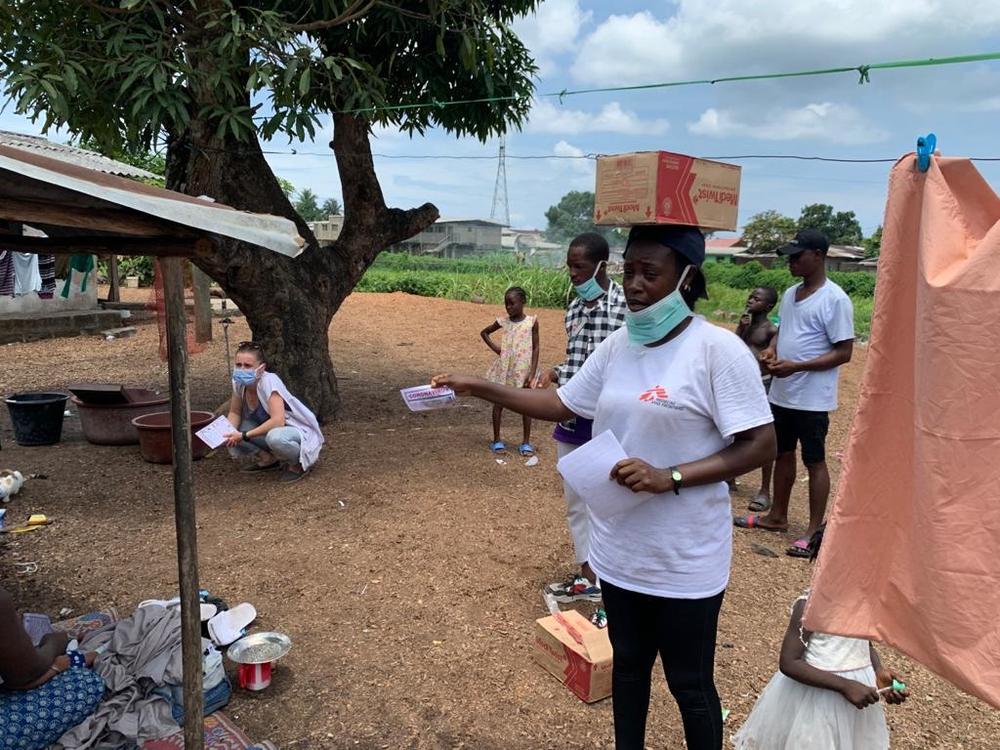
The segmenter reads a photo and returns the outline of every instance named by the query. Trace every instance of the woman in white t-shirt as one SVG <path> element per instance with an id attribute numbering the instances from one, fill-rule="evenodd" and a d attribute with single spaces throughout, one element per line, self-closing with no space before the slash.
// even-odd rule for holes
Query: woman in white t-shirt
<path id="1" fill-rule="evenodd" d="M 718 617 L 729 574 L 731 554 L 731 508 L 726 480 L 753 470 L 774 458 L 775 444 L 771 413 L 759 374 L 759 366 L 739 337 L 692 314 L 694 301 L 706 291 L 700 267 L 705 258 L 705 238 L 696 228 L 673 226 L 633 227 L 627 243 L 623 286 L 627 302 L 626 325 L 600 344 L 578 373 L 558 391 L 508 388 L 465 376 L 438 375 L 433 382 L 539 419 L 558 421 L 579 416 L 594 420 L 594 436 L 610 429 L 629 457 L 617 463 L 609 477 L 636 492 L 654 493 L 636 508 L 605 519 L 592 514 L 590 563 L 601 582 L 614 656 L 612 697 L 617 749 L 643 748 L 653 663 L 660 654 L 669 688 L 681 712 L 689 750 L 717 750 L 722 747 L 722 709 L 714 684 L 714 654 Z"/>

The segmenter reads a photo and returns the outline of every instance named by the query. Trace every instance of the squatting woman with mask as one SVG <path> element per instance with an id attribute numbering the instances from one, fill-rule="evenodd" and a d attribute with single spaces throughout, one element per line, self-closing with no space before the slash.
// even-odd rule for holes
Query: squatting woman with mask
<path id="1" fill-rule="evenodd" d="M 705 281 L 700 268 L 705 256 L 704 236 L 695 228 L 675 226 L 633 227 L 626 248 L 623 285 L 627 304 L 626 325 L 603 341 L 571 380 L 555 391 L 506 388 L 466 376 L 438 375 L 433 382 L 538 419 L 561 421 L 577 415 L 593 420 L 594 436 L 611 429 L 629 457 L 615 464 L 609 479 L 637 492 L 653 492 L 653 496 L 635 508 L 608 519 L 591 516 L 589 563 L 601 582 L 613 650 L 613 709 L 617 750 L 643 749 L 654 660 L 660 654 L 669 688 L 679 706 L 688 750 L 720 750 L 724 738 L 720 703 L 714 684 L 714 653 L 719 612 L 728 581 L 731 556 L 731 508 L 726 480 L 753 470 L 775 456 L 775 441 L 771 413 L 753 356 L 734 334 L 692 314 L 696 298 L 705 295 Z"/>
<path id="2" fill-rule="evenodd" d="M 266 362 L 261 346 L 254 342 L 243 342 L 237 348 L 233 373 L 233 393 L 227 418 L 236 430 L 227 436 L 227 444 L 234 459 L 250 459 L 243 470 L 251 472 L 283 469 L 279 479 L 283 482 L 294 482 L 305 476 L 317 460 L 324 439 L 315 416 L 301 401 L 291 394 L 280 378 L 266 369 Z"/>

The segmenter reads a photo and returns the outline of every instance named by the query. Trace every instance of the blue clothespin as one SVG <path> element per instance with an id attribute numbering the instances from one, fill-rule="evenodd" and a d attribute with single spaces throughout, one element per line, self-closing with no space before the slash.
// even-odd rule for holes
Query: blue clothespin
<path id="1" fill-rule="evenodd" d="M 931 157 L 936 149 L 936 135 L 931 133 L 926 136 L 918 137 L 916 150 L 917 156 L 917 164 L 918 168 L 921 172 L 925 172 L 929 169 Z"/>

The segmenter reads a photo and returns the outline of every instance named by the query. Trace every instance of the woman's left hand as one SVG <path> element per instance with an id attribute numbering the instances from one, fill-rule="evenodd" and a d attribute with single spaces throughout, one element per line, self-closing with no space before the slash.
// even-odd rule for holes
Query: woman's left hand
<path id="1" fill-rule="evenodd" d="M 243 438 L 241 432 L 231 432 L 226 437 L 226 446 L 233 447 L 243 442 Z"/>
<path id="2" fill-rule="evenodd" d="M 617 463 L 611 471 L 610 478 L 635 492 L 664 493 L 673 490 L 673 481 L 668 472 L 654 467 L 639 458 L 627 458 Z"/>

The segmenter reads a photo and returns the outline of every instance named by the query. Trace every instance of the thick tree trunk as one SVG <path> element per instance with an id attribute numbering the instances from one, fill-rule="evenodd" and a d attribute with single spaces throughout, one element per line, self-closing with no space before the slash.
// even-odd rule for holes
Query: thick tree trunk
<path id="1" fill-rule="evenodd" d="M 437 208 L 429 204 L 407 211 L 386 208 L 374 168 L 365 120 L 337 115 L 333 142 L 344 193 L 345 224 L 339 241 L 332 247 L 320 248 L 304 221 L 296 214 L 269 167 L 258 143 L 240 143 L 230 136 L 218 138 L 214 125 L 194 121 L 186 133 L 174 138 L 168 146 L 167 187 L 193 195 L 206 195 L 238 209 L 284 216 L 296 222 L 300 233 L 307 241 L 306 250 L 294 260 L 246 243 L 221 240 L 212 255 L 195 257 L 192 262 L 219 283 L 246 316 L 255 340 L 262 344 L 271 370 L 279 374 L 293 391 L 324 421 L 334 416 L 339 405 L 337 383 L 329 351 L 328 329 L 333 316 L 381 250 L 419 232 L 438 218 Z"/>

